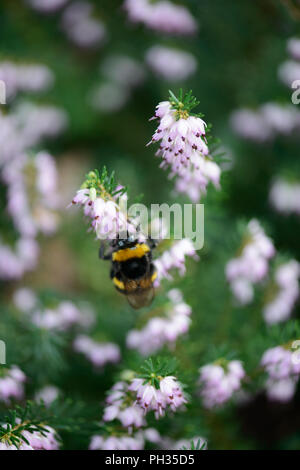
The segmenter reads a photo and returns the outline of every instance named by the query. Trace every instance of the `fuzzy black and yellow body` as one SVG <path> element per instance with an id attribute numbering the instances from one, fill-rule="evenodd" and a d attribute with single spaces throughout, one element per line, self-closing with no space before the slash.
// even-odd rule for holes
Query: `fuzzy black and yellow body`
<path id="1" fill-rule="evenodd" d="M 111 244 L 111 255 L 101 256 L 101 248 L 100 251 L 100 257 L 106 259 L 111 259 L 112 263 L 111 272 L 111 278 L 114 285 L 118 291 L 126 296 L 131 306 L 137 309 L 150 304 L 154 296 L 154 292 L 153 283 L 157 275 L 152 259 L 152 249 L 154 245 L 154 241 L 139 242 L 131 237 L 125 239 L 114 240 Z"/>

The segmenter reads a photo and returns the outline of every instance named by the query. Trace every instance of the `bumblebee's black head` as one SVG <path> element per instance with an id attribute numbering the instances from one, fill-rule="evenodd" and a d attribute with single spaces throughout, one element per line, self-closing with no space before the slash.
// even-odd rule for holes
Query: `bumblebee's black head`
<path id="1" fill-rule="evenodd" d="M 115 240 L 114 240 L 112 244 L 115 249 L 119 250 L 127 248 L 130 248 L 136 245 L 138 241 L 134 235 L 130 235 L 126 238 L 118 238 Z"/>

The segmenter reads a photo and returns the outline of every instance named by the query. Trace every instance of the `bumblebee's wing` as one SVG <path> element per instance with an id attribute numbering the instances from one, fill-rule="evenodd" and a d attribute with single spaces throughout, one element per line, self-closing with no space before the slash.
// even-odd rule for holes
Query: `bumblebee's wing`
<path id="1" fill-rule="evenodd" d="M 147 289 L 138 289 L 134 291 L 127 294 L 127 298 L 129 303 L 134 309 L 138 309 L 142 307 L 150 305 L 153 300 L 154 296 L 154 290 L 153 286 L 152 286 Z"/>

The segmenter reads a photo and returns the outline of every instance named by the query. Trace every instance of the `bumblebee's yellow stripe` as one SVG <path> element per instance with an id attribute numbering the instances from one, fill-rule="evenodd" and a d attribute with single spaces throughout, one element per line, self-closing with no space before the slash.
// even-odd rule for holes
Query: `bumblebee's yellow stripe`
<path id="1" fill-rule="evenodd" d="M 153 282 L 157 277 L 157 272 L 155 271 L 151 277 L 151 281 Z"/>
<path id="2" fill-rule="evenodd" d="M 146 253 L 150 251 L 150 249 L 148 245 L 144 244 L 138 244 L 131 248 L 129 248 L 121 249 L 114 253 L 112 259 L 119 262 L 126 261 L 129 259 L 134 258 L 139 258 L 143 257 Z"/>
<path id="3" fill-rule="evenodd" d="M 113 282 L 115 285 L 116 286 L 120 289 L 123 290 L 125 289 L 124 283 L 116 278 L 115 276 L 113 279 Z"/>

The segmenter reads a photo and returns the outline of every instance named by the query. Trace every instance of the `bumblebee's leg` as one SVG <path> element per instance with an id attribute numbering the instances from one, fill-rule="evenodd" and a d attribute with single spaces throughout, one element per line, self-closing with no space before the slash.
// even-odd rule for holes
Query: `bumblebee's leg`
<path id="1" fill-rule="evenodd" d="M 157 247 L 158 243 L 158 241 L 153 239 L 150 237 L 149 236 L 147 241 L 150 248 L 153 249 Z"/>
<path id="2" fill-rule="evenodd" d="M 108 252 L 110 253 L 105 253 L 105 246 L 103 242 L 101 242 L 99 250 L 99 258 L 105 260 L 111 260 L 112 256 L 112 251 Z"/>

